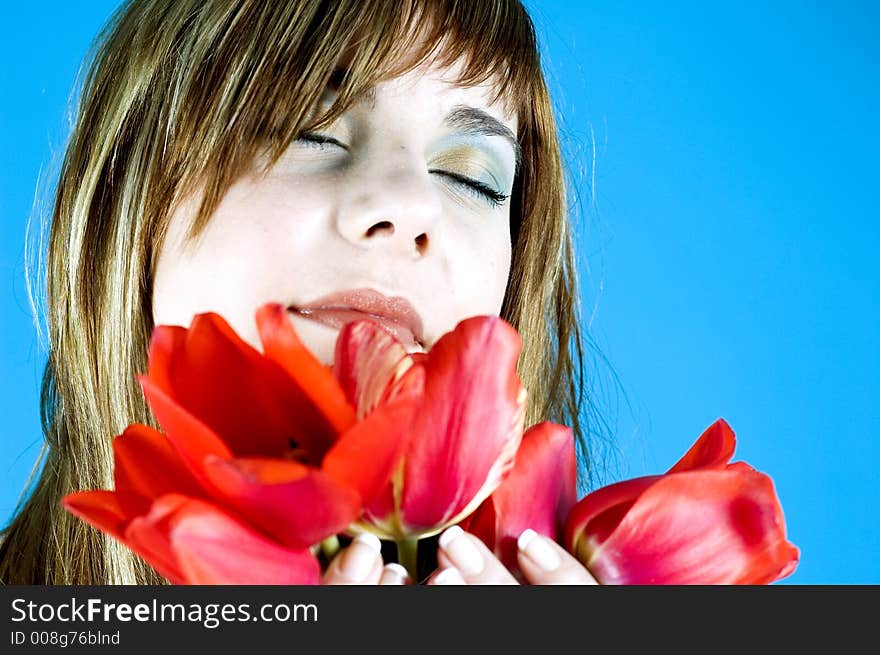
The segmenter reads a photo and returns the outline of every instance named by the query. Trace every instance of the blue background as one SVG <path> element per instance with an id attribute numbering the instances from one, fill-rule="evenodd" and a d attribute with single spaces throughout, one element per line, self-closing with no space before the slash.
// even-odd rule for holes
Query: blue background
<path id="1" fill-rule="evenodd" d="M 791 540 L 803 551 L 799 567 L 783 584 L 880 583 L 878 500 L 880 445 L 880 275 L 875 267 L 880 246 L 878 203 L 878 11 L 871 2 L 738 3 L 729 6 L 682 2 L 574 4 L 564 1 L 527 2 L 535 20 L 569 161 L 579 189 L 578 247 L 582 262 L 584 308 L 594 339 L 611 366 L 596 363 L 593 390 L 617 449 L 605 481 L 664 471 L 719 415 L 727 419 L 739 437 L 736 456 L 771 475 L 781 499 Z M 23 249 L 28 215 L 49 209 L 45 185 L 64 150 L 68 96 L 90 41 L 118 1 L 75 3 L 52 2 L 2 7 L 0 137 L 0 304 L 2 332 L 0 382 L 0 520 L 8 520 L 39 448 L 38 391 L 45 354 L 37 339 L 25 288 Z"/>

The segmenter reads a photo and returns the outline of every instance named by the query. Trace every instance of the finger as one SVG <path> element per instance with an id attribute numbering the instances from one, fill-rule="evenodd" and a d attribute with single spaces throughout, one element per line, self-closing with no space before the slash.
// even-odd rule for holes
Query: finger
<path id="1" fill-rule="evenodd" d="M 461 573 L 453 566 L 446 566 L 433 573 L 428 579 L 426 585 L 466 585 L 467 583 Z"/>
<path id="2" fill-rule="evenodd" d="M 518 555 L 518 563 L 527 581 L 534 585 L 597 585 L 597 581 L 577 559 L 552 540 L 527 528 L 517 539 Z"/>
<path id="3" fill-rule="evenodd" d="M 369 533 L 360 533 L 345 550 L 341 551 L 332 561 L 324 575 L 323 584 L 337 585 L 368 584 L 377 584 L 382 574 L 381 541 L 375 536 Z"/>
<path id="4" fill-rule="evenodd" d="M 408 573 L 404 567 L 399 564 L 393 562 L 384 565 L 378 585 L 405 585 L 410 583 L 410 579 Z"/>
<path id="5" fill-rule="evenodd" d="M 518 584 L 513 576 L 478 537 L 466 532 L 456 525 L 447 529 L 439 538 L 438 563 L 441 569 L 446 568 L 454 568 L 460 573 L 466 584 L 501 585 L 513 585 Z"/>

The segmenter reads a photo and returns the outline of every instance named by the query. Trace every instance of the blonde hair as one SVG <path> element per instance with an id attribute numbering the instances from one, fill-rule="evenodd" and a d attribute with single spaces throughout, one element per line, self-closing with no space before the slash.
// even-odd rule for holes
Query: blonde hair
<path id="1" fill-rule="evenodd" d="M 519 0 L 437 1 L 361 0 L 269 2 L 262 0 L 131 0 L 118 9 L 97 37 L 63 161 L 53 207 L 45 274 L 49 351 L 41 395 L 45 464 L 30 496 L 23 499 L 0 544 L 0 582 L 34 584 L 161 584 L 165 581 L 133 553 L 60 508 L 59 498 L 72 491 L 113 487 L 111 439 L 134 421 L 156 426 L 135 379 L 144 370 L 152 325 L 151 290 L 155 266 L 170 215 L 178 204 L 198 188 L 204 192 L 190 235 L 202 231 L 229 186 L 265 151 L 271 166 L 306 123 L 343 50 L 352 55 L 334 105 L 319 123 L 331 120 L 379 81 L 400 74 L 429 59 L 442 64 L 464 61 L 461 84 L 493 83 L 497 99 L 517 113 L 523 160 L 515 185 L 511 211 L 513 261 L 502 314 L 524 337 L 519 371 L 529 394 L 527 425 L 547 419 L 573 426 L 588 475 L 590 467 L 583 415 L 583 358 L 575 261 L 567 213 L 564 174 L 551 104 L 542 73 L 532 22 Z"/>

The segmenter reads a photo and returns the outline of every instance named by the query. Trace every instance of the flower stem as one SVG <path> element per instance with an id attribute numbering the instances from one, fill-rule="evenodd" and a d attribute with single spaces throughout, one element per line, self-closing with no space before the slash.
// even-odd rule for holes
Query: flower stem
<path id="1" fill-rule="evenodd" d="M 340 549 L 340 542 L 337 535 L 334 534 L 328 537 L 320 543 L 321 550 L 329 563 L 333 558 Z"/>
<path id="2" fill-rule="evenodd" d="M 418 579 L 417 560 L 418 539 L 404 539 L 396 542 L 399 563 L 406 568 L 412 581 L 416 583 Z"/>

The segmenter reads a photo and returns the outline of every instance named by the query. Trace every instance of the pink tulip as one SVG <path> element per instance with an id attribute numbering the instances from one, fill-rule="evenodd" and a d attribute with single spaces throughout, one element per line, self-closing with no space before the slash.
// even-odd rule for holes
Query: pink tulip
<path id="1" fill-rule="evenodd" d="M 550 422 L 541 422 L 525 432 L 511 472 L 491 496 L 472 514 L 461 522 L 461 527 L 479 537 L 501 560 L 506 567 L 516 574 L 520 574 L 517 559 L 517 538 L 527 527 L 555 541 L 561 541 L 565 519 L 576 501 L 576 462 L 573 432 L 571 428 Z"/>
<path id="2" fill-rule="evenodd" d="M 428 353 L 408 356 L 411 367 L 424 370 L 424 394 L 409 427 L 410 435 L 400 464 L 381 493 L 367 507 L 354 527 L 397 542 L 403 563 L 413 572 L 417 540 L 437 533 L 468 515 L 495 490 L 509 472 L 522 438 L 526 393 L 517 374 L 516 364 L 522 343 L 515 329 L 499 317 L 482 316 L 465 319 L 435 343 Z M 346 362 L 342 352 L 337 347 L 337 361 Z M 358 330 L 356 323 L 347 325 L 343 330 Z"/>
<path id="3" fill-rule="evenodd" d="M 781 507 L 770 478 L 742 462 L 729 463 L 735 448 L 735 434 L 724 420 L 719 419 L 706 430 L 688 452 L 666 474 L 627 480 L 598 489 L 581 499 L 569 514 L 565 529 L 564 543 L 602 584 L 767 584 L 793 573 L 799 558 L 799 550 L 787 540 Z"/>

